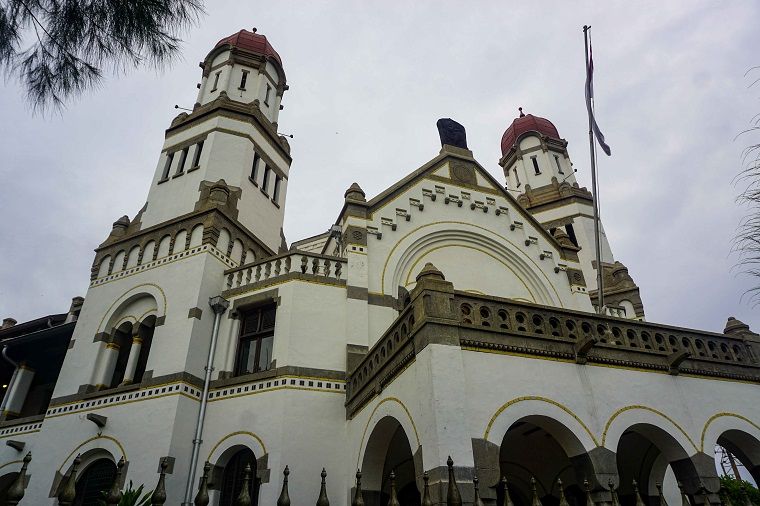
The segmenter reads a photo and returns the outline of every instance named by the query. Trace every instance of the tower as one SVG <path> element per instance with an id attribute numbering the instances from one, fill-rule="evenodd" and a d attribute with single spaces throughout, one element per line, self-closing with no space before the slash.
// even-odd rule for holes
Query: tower
<path id="1" fill-rule="evenodd" d="M 579 256 L 592 300 L 596 304 L 597 283 L 594 234 L 593 205 L 593 195 L 584 187 L 580 187 L 575 178 L 575 171 L 567 150 L 567 141 L 561 138 L 557 129 L 551 121 L 531 114 L 524 114 L 520 107 L 520 114 L 504 132 L 501 142 L 502 157 L 499 162 L 504 171 L 508 189 L 516 195 L 519 203 L 560 240 L 569 240 L 576 246 L 580 247 Z M 644 319 L 644 312 L 638 288 L 623 264 L 615 260 L 604 230 L 600 221 L 601 255 L 604 272 L 604 290 L 606 306 L 612 314 L 629 318 Z"/>

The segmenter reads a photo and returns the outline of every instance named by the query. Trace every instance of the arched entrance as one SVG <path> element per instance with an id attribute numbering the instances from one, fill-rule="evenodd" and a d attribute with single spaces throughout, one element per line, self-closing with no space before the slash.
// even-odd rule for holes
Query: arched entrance
<path id="1" fill-rule="evenodd" d="M 368 439 L 361 468 L 363 476 L 362 481 L 365 502 L 366 506 L 386 506 L 390 497 L 390 477 L 391 471 L 395 473 L 396 488 L 399 502 L 405 506 L 418 506 L 421 500 L 416 481 L 417 474 L 414 459 L 414 455 L 406 433 L 400 423 L 394 417 L 386 416 L 377 423 Z"/>
<path id="2" fill-rule="evenodd" d="M 73 506 L 100 506 L 103 498 L 102 492 L 108 490 L 112 486 L 116 473 L 116 466 L 113 461 L 107 458 L 99 458 L 88 465 L 81 473 L 76 483 L 76 497 Z"/>
<path id="3" fill-rule="evenodd" d="M 527 416 L 513 423 L 503 437 L 499 455 L 500 474 L 508 479 L 510 495 L 516 506 L 530 506 L 532 498 L 532 479 L 536 479 L 536 490 L 543 506 L 557 506 L 561 497 L 557 480 L 561 480 L 564 493 L 571 506 L 585 504 L 585 493 L 583 489 L 583 481 L 589 460 L 580 440 L 569 429 L 559 422 L 544 416 Z M 502 503 L 502 491 L 498 490 L 497 505 Z"/>
<path id="4" fill-rule="evenodd" d="M 258 502 L 258 492 L 259 484 L 256 476 L 257 466 L 257 462 L 254 454 L 249 448 L 243 447 L 244 448 L 237 447 L 224 465 L 220 485 L 219 506 L 232 506 L 240 494 L 242 490 L 244 479 L 244 472 L 247 465 L 251 467 L 251 479 L 248 484 L 248 492 L 251 499 L 252 506 L 256 506 Z"/>
<path id="5" fill-rule="evenodd" d="M 723 457 L 722 461 L 718 461 L 717 465 L 722 474 L 729 474 L 736 477 L 737 470 L 741 479 L 747 480 L 751 477 L 755 484 L 760 484 L 760 442 L 753 436 L 742 430 L 733 429 L 723 432 L 717 440 L 717 445 L 725 449 L 727 455 L 721 456 L 716 450 L 716 459 Z"/>
<path id="6" fill-rule="evenodd" d="M 7 492 L 10 487 L 18 475 L 18 472 L 11 472 L 0 477 L 0 504 L 5 504 L 7 497 Z"/>

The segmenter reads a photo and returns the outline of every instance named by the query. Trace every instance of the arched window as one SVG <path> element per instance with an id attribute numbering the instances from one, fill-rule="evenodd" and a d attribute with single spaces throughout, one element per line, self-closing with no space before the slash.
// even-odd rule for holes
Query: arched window
<path id="1" fill-rule="evenodd" d="M 72 506 L 99 506 L 102 502 L 102 491 L 108 490 L 112 485 L 116 472 L 116 465 L 110 460 L 106 458 L 100 458 L 88 466 L 80 476 L 76 484 L 76 498 Z"/>
<path id="2" fill-rule="evenodd" d="M 251 480 L 249 483 L 249 492 L 252 506 L 257 506 L 258 502 L 258 491 L 259 485 L 256 475 L 256 461 L 253 452 L 249 449 L 245 448 L 240 450 L 232 456 L 224 468 L 222 480 L 219 506 L 232 506 L 242 490 L 244 476 L 244 472 L 246 465 L 250 465 L 251 469 Z"/>
<path id="3" fill-rule="evenodd" d="M 132 383 L 139 383 L 142 381 L 145 371 L 152 343 L 155 325 L 155 316 L 150 316 L 142 323 L 141 323 L 138 331 L 138 335 L 142 341 L 139 354 L 137 360 Z"/>

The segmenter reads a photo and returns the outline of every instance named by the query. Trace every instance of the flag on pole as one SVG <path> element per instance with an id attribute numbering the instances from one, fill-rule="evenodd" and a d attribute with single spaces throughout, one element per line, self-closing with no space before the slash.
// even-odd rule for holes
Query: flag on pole
<path id="1" fill-rule="evenodd" d="M 587 75 L 585 89 L 586 105 L 592 129 L 597 140 L 603 151 L 609 156 L 611 155 L 611 148 L 606 144 L 604 136 L 600 130 L 595 118 L 592 105 L 593 93 L 593 70 L 594 72 L 592 50 L 590 40 L 587 65 Z"/>

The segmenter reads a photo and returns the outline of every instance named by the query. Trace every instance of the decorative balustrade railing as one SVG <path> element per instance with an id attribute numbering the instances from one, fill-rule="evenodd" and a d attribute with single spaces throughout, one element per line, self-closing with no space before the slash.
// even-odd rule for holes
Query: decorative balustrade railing
<path id="1" fill-rule="evenodd" d="M 342 258 L 297 251 L 276 256 L 228 270 L 226 272 L 226 290 L 233 291 L 259 283 L 263 284 L 285 276 L 296 277 L 301 275 L 305 278 L 320 278 L 337 282 L 345 282 L 345 276 L 346 260 Z"/>
<path id="2" fill-rule="evenodd" d="M 544 306 L 495 297 L 478 295 L 454 290 L 450 283 L 439 280 L 427 285 L 418 281 L 411 302 L 353 370 L 348 372 L 346 408 L 348 416 L 352 417 L 408 364 L 414 360 L 416 352 L 432 341 L 461 346 L 466 349 L 537 355 L 574 361 L 580 364 L 596 363 L 713 377 L 760 382 L 760 342 L 757 338 L 713 333 Z"/>

